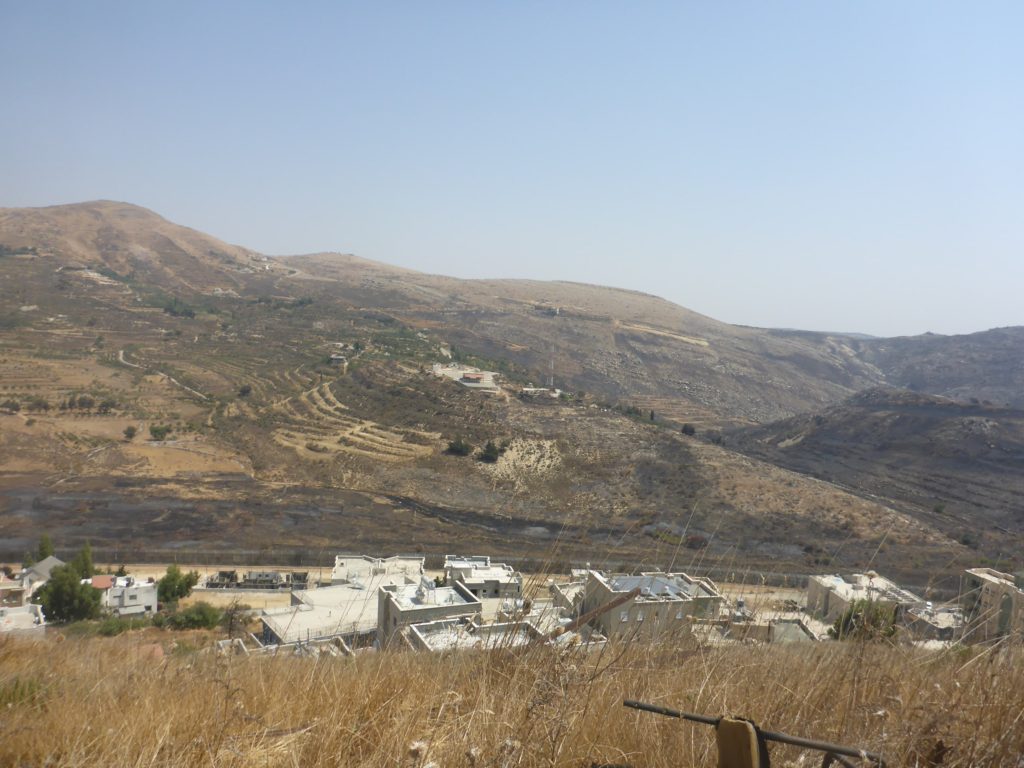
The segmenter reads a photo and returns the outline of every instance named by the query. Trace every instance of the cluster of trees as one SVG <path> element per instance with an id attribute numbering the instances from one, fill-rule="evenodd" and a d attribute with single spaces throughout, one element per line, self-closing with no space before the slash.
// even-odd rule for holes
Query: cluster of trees
<path id="1" fill-rule="evenodd" d="M 60 410 L 92 410 L 94 406 L 99 413 L 108 413 L 119 405 L 117 401 L 109 397 L 98 401 L 93 397 L 87 394 L 82 394 L 78 395 L 72 395 L 60 403 Z"/>
<path id="2" fill-rule="evenodd" d="M 93 563 L 91 547 L 87 542 L 82 549 L 70 562 L 52 569 L 48 580 L 33 597 L 33 601 L 41 605 L 48 621 L 65 622 L 97 618 L 100 613 L 101 592 L 85 581 L 97 573 Z M 38 552 L 42 559 L 53 554 L 53 546 L 48 536 L 43 536 L 40 541 Z"/>
<path id="3" fill-rule="evenodd" d="M 49 410 L 51 406 L 48 400 L 40 396 L 31 396 L 25 402 L 25 410 L 29 411 L 44 412 Z M 22 402 L 13 398 L 10 398 L 0 403 L 0 407 L 12 413 L 19 413 L 22 409 Z"/>
<path id="4" fill-rule="evenodd" d="M 99 572 L 94 565 L 91 547 L 88 541 L 70 562 L 52 569 L 49 580 L 33 595 L 33 601 L 41 606 L 48 621 L 62 623 L 100 618 L 101 609 L 101 592 L 88 581 Z M 158 603 L 174 609 L 179 600 L 190 595 L 200 576 L 195 570 L 185 573 L 176 565 L 171 565 L 157 584 Z M 198 603 L 180 612 L 175 611 L 155 623 L 173 628 L 194 628 L 216 626 L 221 619 L 221 612 L 204 603 Z M 53 542 L 45 533 L 40 539 L 36 552 L 26 556 L 26 565 L 30 565 L 54 554 Z M 127 575 L 122 565 L 116 575 Z"/>
<path id="5" fill-rule="evenodd" d="M 194 318 L 196 314 L 194 310 L 183 302 L 176 298 L 171 298 L 163 307 L 163 311 L 172 316 L 177 317 Z"/>

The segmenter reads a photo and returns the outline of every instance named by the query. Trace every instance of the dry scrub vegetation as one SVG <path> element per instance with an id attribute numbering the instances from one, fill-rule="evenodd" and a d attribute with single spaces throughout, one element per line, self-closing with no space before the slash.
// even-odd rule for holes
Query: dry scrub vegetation
<path id="1" fill-rule="evenodd" d="M 607 762 L 637 766 L 712 766 L 716 761 L 711 728 L 623 709 L 622 698 L 637 698 L 690 711 L 745 715 L 767 728 L 847 743 L 883 753 L 891 765 L 926 765 L 945 751 L 943 766 L 1016 766 L 1024 749 L 1024 670 L 1020 649 L 927 652 L 879 644 L 826 644 L 810 647 L 736 647 L 727 649 L 610 647 L 597 654 L 539 648 L 526 651 L 464 652 L 449 655 L 369 654 L 354 659 L 282 657 L 219 657 L 209 653 L 176 653 L 154 660 L 141 637 L 37 643 L 0 640 L 0 765 L 303 766 L 588 766 Z M 771 748 L 775 765 L 813 765 L 821 758 L 777 744 Z"/>

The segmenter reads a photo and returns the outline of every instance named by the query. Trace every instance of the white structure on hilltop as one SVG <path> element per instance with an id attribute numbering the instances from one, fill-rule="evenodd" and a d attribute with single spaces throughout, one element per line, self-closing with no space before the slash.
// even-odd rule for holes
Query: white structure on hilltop
<path id="1" fill-rule="evenodd" d="M 497 378 L 500 374 L 490 371 L 486 371 L 473 367 L 453 362 L 451 363 L 434 363 L 432 367 L 432 373 L 436 376 L 450 379 L 468 388 L 493 393 L 498 392 Z"/>

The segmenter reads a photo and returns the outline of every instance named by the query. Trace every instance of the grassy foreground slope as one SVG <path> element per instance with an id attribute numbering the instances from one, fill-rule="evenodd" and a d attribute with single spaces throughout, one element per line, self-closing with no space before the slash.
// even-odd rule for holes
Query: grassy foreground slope
<path id="1" fill-rule="evenodd" d="M 771 646 L 722 649 L 610 647 L 599 655 L 539 648 L 523 652 L 466 652 L 447 655 L 371 654 L 350 660 L 285 657 L 226 657 L 189 653 L 157 659 L 142 636 L 76 642 L 0 643 L 0 763 L 7 765 L 266 766 L 587 766 L 608 763 L 667 768 L 716 765 L 712 729 L 623 709 L 622 699 L 635 698 L 699 713 L 744 715 L 771 730 L 840 742 L 882 753 L 891 766 L 927 765 L 991 767 L 1014 765 L 1024 750 L 1024 667 L 1020 649 L 926 652 L 881 644 L 831 643 L 808 649 Z M 771 753 L 777 765 L 817 765 L 821 755 L 775 744 Z"/>

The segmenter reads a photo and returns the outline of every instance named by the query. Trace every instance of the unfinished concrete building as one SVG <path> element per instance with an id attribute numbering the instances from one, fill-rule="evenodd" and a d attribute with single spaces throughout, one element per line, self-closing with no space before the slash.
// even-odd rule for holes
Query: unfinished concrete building
<path id="1" fill-rule="evenodd" d="M 447 586 L 438 586 L 428 577 L 424 576 L 418 584 L 411 584 L 384 586 L 378 590 L 378 609 L 377 622 L 379 647 L 386 648 L 390 646 L 396 634 L 406 626 L 449 618 L 472 617 L 479 622 L 482 611 L 482 603 L 468 589 L 458 582 Z"/>
<path id="2" fill-rule="evenodd" d="M 864 574 L 856 573 L 847 578 L 837 575 L 811 576 L 808 583 L 807 602 L 808 612 L 828 622 L 833 622 L 840 617 L 856 602 L 866 600 L 886 608 L 892 608 L 894 619 L 901 619 L 904 612 L 911 607 L 924 604 L 924 600 L 916 595 L 902 588 L 894 582 L 870 571 Z"/>
<path id="3" fill-rule="evenodd" d="M 525 621 L 480 625 L 469 619 L 447 619 L 411 625 L 408 636 L 411 646 L 418 650 L 439 651 L 462 650 L 468 649 L 487 650 L 520 647 L 543 640 L 543 635 L 532 623 Z"/>
<path id="4" fill-rule="evenodd" d="M 492 563 L 489 556 L 478 556 L 466 557 L 447 555 L 444 563 L 445 579 L 448 584 L 461 583 L 477 598 L 491 598 L 514 599 L 521 598 L 524 578 L 509 565 L 502 563 Z"/>
<path id="5" fill-rule="evenodd" d="M 960 603 L 966 623 L 962 639 L 968 642 L 984 642 L 1011 636 L 1024 637 L 1024 574 L 1013 575 L 987 568 L 967 569 L 962 580 Z"/>
<path id="6" fill-rule="evenodd" d="M 651 572 L 638 575 L 618 574 L 607 575 L 591 570 L 588 574 L 580 607 L 581 615 L 585 615 L 629 594 L 636 589 L 636 594 L 618 606 L 591 619 L 591 625 L 610 640 L 635 639 L 657 640 L 677 635 L 689 635 L 692 619 L 712 619 L 718 616 L 723 599 L 714 583 L 707 579 L 689 577 L 686 573 Z"/>

